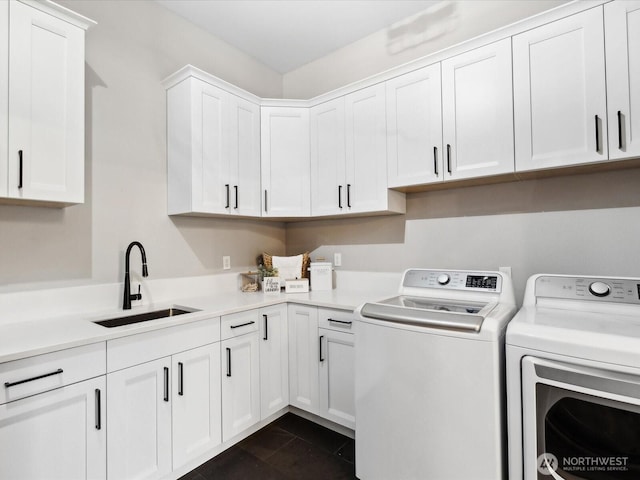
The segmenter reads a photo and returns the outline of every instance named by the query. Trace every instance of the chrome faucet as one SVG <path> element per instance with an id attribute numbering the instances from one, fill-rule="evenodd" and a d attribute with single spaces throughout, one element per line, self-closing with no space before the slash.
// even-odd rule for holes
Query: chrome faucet
<path id="1" fill-rule="evenodd" d="M 131 309 L 131 300 L 142 300 L 142 295 L 140 291 L 140 285 L 138 285 L 138 293 L 132 295 L 130 292 L 130 253 L 133 247 L 136 246 L 140 249 L 142 260 L 142 276 L 147 278 L 148 274 L 146 256 L 146 254 L 143 246 L 138 240 L 130 243 L 126 251 L 125 260 L 124 296 L 123 301 L 123 309 Z"/>

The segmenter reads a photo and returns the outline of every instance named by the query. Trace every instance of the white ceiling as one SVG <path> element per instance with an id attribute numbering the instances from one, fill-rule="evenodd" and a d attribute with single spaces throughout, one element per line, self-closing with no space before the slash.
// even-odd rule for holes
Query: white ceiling
<path id="1" fill-rule="evenodd" d="M 156 0 L 161 4 L 228 43 L 255 58 L 279 73 L 286 73 L 366 36 L 391 25 L 398 21 L 437 4 L 439 0 Z"/>

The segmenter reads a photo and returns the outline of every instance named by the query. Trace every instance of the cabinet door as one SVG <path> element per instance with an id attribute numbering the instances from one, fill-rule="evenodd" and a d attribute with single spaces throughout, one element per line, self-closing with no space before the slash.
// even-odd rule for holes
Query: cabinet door
<path id="1" fill-rule="evenodd" d="M 289 379 L 290 383 L 289 400 L 292 405 L 315 414 L 319 413 L 318 369 L 319 357 L 318 319 L 317 308 L 291 304 L 288 308 L 289 338 Z"/>
<path id="2" fill-rule="evenodd" d="M 346 160 L 345 143 L 345 120 L 344 97 L 336 99 L 311 108 L 310 113 L 311 190 L 311 210 L 313 216 L 342 214 L 347 209 L 346 202 L 346 175 L 345 164 Z"/>
<path id="3" fill-rule="evenodd" d="M 442 181 L 443 176 L 442 163 L 442 120 L 440 63 L 395 78 L 386 82 L 388 187 L 398 187 L 430 183 Z"/>
<path id="4" fill-rule="evenodd" d="M 233 96 L 231 116 L 229 121 L 231 132 L 230 156 L 231 160 L 231 172 L 229 183 L 231 188 L 230 211 L 236 215 L 261 217 L 260 157 L 260 110 L 258 105 Z"/>
<path id="5" fill-rule="evenodd" d="M 319 328 L 320 357 L 319 377 L 320 385 L 320 415 L 341 425 L 355 429 L 355 392 L 354 388 L 355 376 L 355 363 L 354 334 Z"/>
<path id="6" fill-rule="evenodd" d="M 9 2 L 0 2 L 0 38 L 4 39 L 0 43 L 0 57 L 6 61 L 0 62 L 0 161 L 0 197 L 6 197 L 8 193 L 7 189 L 8 185 L 8 160 L 7 156 L 8 148 L 8 83 L 9 76 L 8 71 L 8 63 L 6 60 L 9 56 L 9 45 L 6 40 L 9 35 Z"/>
<path id="7" fill-rule="evenodd" d="M 626 1 L 620 0 L 604 5 L 605 21 L 606 73 L 609 137 L 609 159 L 619 159 L 640 156 L 640 3 L 636 1 Z"/>
<path id="8" fill-rule="evenodd" d="M 216 343 L 191 350 L 172 356 L 172 396 L 173 468 L 177 469 L 191 460 L 213 448 L 221 443 L 221 406 L 220 375 L 220 344 Z"/>
<path id="9" fill-rule="evenodd" d="M 0 406 L 0 478 L 25 480 L 56 479 L 62 480 L 83 479 L 106 479 L 105 380 L 102 376 Z"/>
<path id="10" fill-rule="evenodd" d="M 69 203 L 82 203 L 84 199 L 84 30 L 20 2 L 10 2 L 9 77 L 9 168 L 8 193 L 10 197 L 35 200 Z"/>
<path id="11" fill-rule="evenodd" d="M 520 171 L 540 169 L 608 160 L 606 113 L 604 42 L 602 8 L 598 7 L 528 31 L 513 37 L 513 57 L 515 138 L 516 142 L 516 169 Z"/>
<path id="12" fill-rule="evenodd" d="M 161 479 L 172 471 L 171 446 L 170 357 L 157 360 L 121 370 L 107 375 L 107 401 L 109 412 L 107 419 L 108 478 L 113 480 L 136 479 Z"/>
<path id="13" fill-rule="evenodd" d="M 225 442 L 260 420 L 260 392 L 258 336 L 256 332 L 228 339 L 222 342 L 223 371 L 222 376 L 222 427 L 223 441 Z"/>
<path id="14" fill-rule="evenodd" d="M 387 190 L 386 126 L 385 103 L 385 84 L 379 84 L 358 91 L 345 96 L 346 148 L 346 206 L 348 211 L 354 213 L 382 210 L 386 210 L 388 205 Z"/>
<path id="15" fill-rule="evenodd" d="M 445 180 L 486 176 L 514 172 L 514 157 L 511 47 L 510 39 L 505 39 L 498 42 L 481 47 L 446 60 L 442 62 L 443 128 L 444 170 Z"/>
<path id="16" fill-rule="evenodd" d="M 309 141 L 309 112 L 307 108 L 273 107 L 261 107 L 261 168 L 263 197 L 262 214 L 266 217 L 305 217 L 310 215 L 310 164 Z"/>
<path id="17" fill-rule="evenodd" d="M 289 381 L 287 305 L 280 305 L 275 307 L 262 309 L 260 313 L 260 338 L 259 342 L 260 354 L 260 375 L 261 419 L 265 419 L 270 415 L 285 407 L 289 404 Z"/>

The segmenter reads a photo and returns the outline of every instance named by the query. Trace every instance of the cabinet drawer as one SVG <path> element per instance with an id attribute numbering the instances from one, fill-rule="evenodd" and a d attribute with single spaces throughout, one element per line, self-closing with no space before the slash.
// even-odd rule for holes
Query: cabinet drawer
<path id="1" fill-rule="evenodd" d="M 0 364 L 0 405 L 5 403 L 98 376 L 106 374 L 105 349 L 105 342 L 88 345 L 36 356 Z"/>
<path id="2" fill-rule="evenodd" d="M 323 328 L 340 331 L 352 332 L 352 324 L 354 316 L 353 312 L 348 310 L 339 310 L 320 308 L 318 310 L 319 328 Z"/>
<path id="3" fill-rule="evenodd" d="M 220 340 L 220 317 L 213 317 L 208 319 L 186 324 L 111 340 L 107 342 L 107 372 L 113 372 L 125 368 L 136 365 L 215 342 Z"/>
<path id="4" fill-rule="evenodd" d="M 252 332 L 257 331 L 259 326 L 258 322 L 259 314 L 257 309 L 247 311 L 223 316 L 221 322 L 221 334 L 222 340 L 235 337 Z"/>

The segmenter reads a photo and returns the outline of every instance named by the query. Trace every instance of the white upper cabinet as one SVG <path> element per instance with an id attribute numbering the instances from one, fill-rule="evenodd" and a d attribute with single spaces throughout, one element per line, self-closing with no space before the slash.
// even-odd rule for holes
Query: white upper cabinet
<path id="1" fill-rule="evenodd" d="M 608 118 L 609 134 L 609 159 L 620 159 L 640 156 L 640 2 L 619 0 L 604 5 L 607 87 Z"/>
<path id="2" fill-rule="evenodd" d="M 13 1 L 8 3 L 9 13 L 8 156 L 0 165 L 6 163 L 6 187 L 0 187 L 0 194 L 16 199 L 57 204 L 71 204 L 84 202 L 84 98 L 85 94 L 84 75 L 84 30 L 93 22 L 70 12 L 60 13 L 57 6 L 50 4 L 29 4 Z M 7 2 L 1 8 L 7 8 Z"/>
<path id="3" fill-rule="evenodd" d="M 528 31 L 513 37 L 514 69 L 514 108 L 516 151 L 516 170 L 522 171 L 556 167 L 608 160 L 606 107 L 604 41 L 602 7 L 597 7 Z"/>
<path id="4" fill-rule="evenodd" d="M 345 107 L 344 96 L 310 108 L 311 195 L 311 214 L 316 216 L 340 214 L 346 211 L 346 154 L 345 131 Z"/>
<path id="5" fill-rule="evenodd" d="M 395 78 L 386 82 L 388 186 L 392 188 L 437 182 L 443 180 L 442 155 L 442 117 L 440 64 L 438 63 Z"/>
<path id="6" fill-rule="evenodd" d="M 188 76 L 177 83 L 170 85 L 167 90 L 168 122 L 168 214 L 198 214 L 260 216 L 260 112 L 257 104 L 237 96 L 199 78 Z"/>
<path id="7" fill-rule="evenodd" d="M 470 178 L 508 173 L 514 171 L 513 116 L 511 47 L 510 39 L 505 39 L 453 57 L 442 62 L 443 132 L 443 150 L 445 180 Z"/>
<path id="8" fill-rule="evenodd" d="M 310 161 L 309 138 L 309 109 L 302 107 L 261 107 L 261 167 L 263 198 L 262 217 L 308 217 L 310 213 Z"/>

